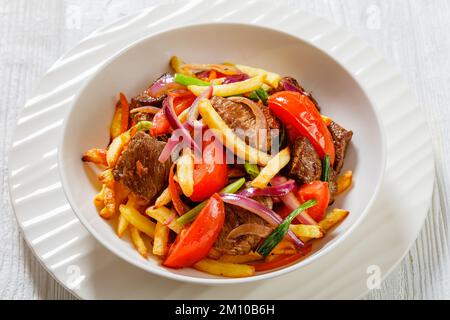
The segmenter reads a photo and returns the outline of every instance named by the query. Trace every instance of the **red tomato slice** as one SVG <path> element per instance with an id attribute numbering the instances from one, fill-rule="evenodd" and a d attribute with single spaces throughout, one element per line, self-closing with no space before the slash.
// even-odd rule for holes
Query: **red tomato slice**
<path id="1" fill-rule="evenodd" d="M 331 134 L 322 119 L 320 114 L 313 103 L 308 97 L 297 92 L 283 91 L 270 96 L 268 102 L 269 108 L 286 126 L 294 128 L 298 133 L 308 138 L 315 148 L 318 153 L 322 158 L 327 154 L 330 156 L 330 160 L 331 166 L 334 162 L 335 156 L 335 150 Z"/>
<path id="2" fill-rule="evenodd" d="M 206 200 L 213 194 L 219 191 L 227 184 L 228 178 L 228 167 L 225 160 L 225 152 L 219 152 L 224 150 L 215 143 L 211 143 L 207 144 L 203 151 L 201 163 L 195 164 L 194 167 L 194 189 L 190 199 L 195 202 L 200 202 Z"/>
<path id="3" fill-rule="evenodd" d="M 317 205 L 307 210 L 308 214 L 317 222 L 321 221 L 324 217 L 325 213 L 329 203 L 329 188 L 327 182 L 315 181 L 304 185 L 299 189 L 298 194 L 299 200 L 303 203 L 309 200 L 314 199 L 318 201 Z"/>
<path id="4" fill-rule="evenodd" d="M 181 114 L 184 110 L 191 106 L 193 102 L 197 97 L 189 91 L 185 90 L 177 90 L 168 94 L 174 96 L 174 110 L 177 115 Z M 171 128 L 166 116 L 162 109 L 156 113 L 153 119 L 153 127 L 149 130 L 153 136 L 158 136 L 166 134 L 170 132 Z"/>
<path id="5" fill-rule="evenodd" d="M 207 256 L 222 229 L 225 218 L 225 210 L 223 201 L 218 194 L 214 194 L 211 198 L 208 203 L 189 227 L 182 230 L 178 235 L 174 243 L 170 249 L 169 254 L 163 264 L 168 267 L 175 268 L 181 268 L 191 266 L 202 259 Z"/>

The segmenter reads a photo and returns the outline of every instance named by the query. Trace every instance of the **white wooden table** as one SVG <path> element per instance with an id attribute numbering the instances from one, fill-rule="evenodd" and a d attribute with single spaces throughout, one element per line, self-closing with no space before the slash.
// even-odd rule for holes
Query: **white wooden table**
<path id="1" fill-rule="evenodd" d="M 390 62 L 398 67 L 417 96 L 433 137 L 437 176 L 432 206 L 426 223 L 416 243 L 402 262 L 383 284 L 381 289 L 369 293 L 367 299 L 450 299 L 450 240 L 449 236 L 450 156 L 450 0 L 291 0 L 282 2 L 334 21 L 350 29 L 383 53 Z M 0 252 L 0 299 L 69 299 L 73 297 L 44 270 L 25 244 L 19 231 L 10 205 L 7 184 L 6 154 L 10 144 L 13 128 L 21 108 L 46 71 L 63 53 L 97 28 L 113 21 L 119 17 L 162 1 L 142 0 L 63 0 L 0 0 L 0 165 L 1 171 Z"/>

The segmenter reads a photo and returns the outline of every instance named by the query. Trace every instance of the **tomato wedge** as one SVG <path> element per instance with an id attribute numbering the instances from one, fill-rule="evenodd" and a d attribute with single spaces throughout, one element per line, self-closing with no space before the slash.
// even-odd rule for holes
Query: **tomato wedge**
<path id="1" fill-rule="evenodd" d="M 163 264 L 168 267 L 175 268 L 181 268 L 191 266 L 202 259 L 207 256 L 222 229 L 225 218 L 225 209 L 223 201 L 218 194 L 214 194 L 206 205 L 199 214 L 195 220 L 189 227 L 182 230 L 178 235 L 174 243 L 170 249 L 169 254 Z"/>
<path id="2" fill-rule="evenodd" d="M 194 186 L 193 193 L 190 198 L 193 202 L 200 202 L 206 200 L 213 194 L 219 191 L 227 184 L 228 178 L 228 167 L 225 160 L 225 152 L 220 153 L 220 147 L 216 143 L 212 142 L 205 146 L 202 155 L 202 159 L 200 163 L 194 165 Z M 220 159 L 219 157 L 224 157 Z"/>
<path id="3" fill-rule="evenodd" d="M 264 262 L 252 264 L 257 272 L 266 271 L 282 267 L 294 262 L 298 260 L 302 257 L 311 252 L 312 246 L 308 245 L 303 248 L 297 253 L 293 255 L 281 255 L 273 260 L 268 262 Z"/>
<path id="4" fill-rule="evenodd" d="M 184 110 L 191 106 L 196 98 L 194 94 L 189 91 L 185 90 L 176 90 L 167 94 L 174 96 L 174 110 L 177 115 L 181 114 Z M 149 132 L 154 136 L 158 136 L 166 134 L 170 132 L 171 128 L 164 111 L 162 109 L 156 113 L 153 119 L 153 126 Z"/>
<path id="5" fill-rule="evenodd" d="M 317 205 L 307 210 L 308 214 L 317 222 L 319 222 L 324 218 L 326 209 L 328 208 L 330 194 L 329 193 L 329 187 L 327 182 L 315 181 L 304 185 L 300 188 L 298 192 L 298 196 L 299 200 L 303 203 L 309 200 L 314 199 L 318 201 Z"/>
<path id="6" fill-rule="evenodd" d="M 333 164 L 335 157 L 335 150 L 331 134 L 322 119 L 320 114 L 313 103 L 308 97 L 297 92 L 283 91 L 269 97 L 268 104 L 270 109 L 285 125 L 294 129 L 300 134 L 308 138 L 322 159 L 327 153 L 330 157 L 330 163 Z"/>

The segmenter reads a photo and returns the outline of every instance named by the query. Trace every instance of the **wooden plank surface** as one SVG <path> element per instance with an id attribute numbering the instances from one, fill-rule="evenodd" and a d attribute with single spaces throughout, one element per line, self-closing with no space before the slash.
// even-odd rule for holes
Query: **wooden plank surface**
<path id="1" fill-rule="evenodd" d="M 425 225 L 417 241 L 405 258 L 382 285 L 381 289 L 372 291 L 366 299 L 450 299 L 450 245 L 448 225 L 449 221 L 450 175 L 448 163 L 450 163 L 450 36 L 450 1 L 446 0 L 287 0 L 282 2 L 296 8 L 301 8 L 336 22 L 353 31 L 384 54 L 387 59 L 399 69 L 419 100 L 433 137 L 433 144 L 436 161 L 436 182 L 432 208 Z M 20 0 L 0 0 L 0 158 L 1 180 L 0 190 L 2 197 L 0 216 L 0 299 L 71 299 L 71 295 L 47 274 L 25 244 L 17 227 L 10 204 L 7 183 L 6 153 L 9 147 L 15 123 L 21 108 L 48 68 L 66 51 L 97 28 L 113 21 L 119 17 L 162 1 L 74 0 L 42 0 L 38 1 Z"/>

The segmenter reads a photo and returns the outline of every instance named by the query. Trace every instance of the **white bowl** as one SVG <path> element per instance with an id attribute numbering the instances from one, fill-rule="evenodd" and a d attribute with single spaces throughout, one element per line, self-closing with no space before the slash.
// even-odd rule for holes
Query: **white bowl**
<path id="1" fill-rule="evenodd" d="M 174 29 L 150 36 L 131 45 L 109 60 L 86 84 L 78 94 L 65 121 L 58 157 L 60 175 L 65 193 L 77 216 L 94 237 L 112 252 L 132 264 L 152 273 L 175 280 L 213 285 L 249 282 L 275 277 L 300 268 L 328 253 L 356 228 L 364 218 L 377 195 L 383 176 L 386 161 L 384 132 L 377 114 L 364 90 L 345 68 L 328 55 L 311 44 L 293 36 L 275 30 L 252 25 L 219 23 L 196 25 Z M 105 147 L 109 141 L 109 127 L 119 92 L 123 92 L 128 96 L 133 96 L 146 89 L 151 82 L 169 69 L 168 61 L 172 55 L 177 55 L 190 62 L 214 63 L 227 61 L 256 66 L 294 77 L 308 90 L 312 91 L 322 108 L 322 112 L 346 128 L 354 131 L 354 137 L 347 153 L 344 170 L 354 170 L 354 185 L 348 194 L 338 197 L 334 206 L 344 208 L 350 211 L 349 217 L 323 239 L 314 244 L 312 253 L 303 260 L 282 269 L 258 274 L 254 277 L 233 279 L 217 277 L 189 268 L 176 270 L 163 267 L 158 257 L 151 257 L 147 260 L 140 256 L 128 240 L 118 238 L 112 225 L 99 216 L 93 204 L 93 197 L 99 192 L 99 185 L 91 167 L 81 162 L 81 154 L 92 147 Z"/>

